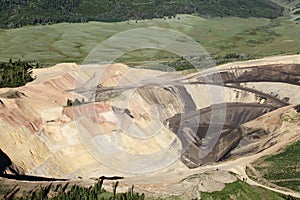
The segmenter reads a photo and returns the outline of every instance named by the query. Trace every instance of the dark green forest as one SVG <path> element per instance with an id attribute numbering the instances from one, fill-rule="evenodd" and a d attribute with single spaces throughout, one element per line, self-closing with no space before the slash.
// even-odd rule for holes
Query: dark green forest
<path id="1" fill-rule="evenodd" d="M 130 19 L 147 19 L 169 17 L 174 17 L 178 14 L 195 14 L 208 17 L 220 17 L 233 16 L 246 18 L 253 17 L 275 18 L 282 16 L 283 8 L 269 0 L 1 0 L 0 5 L 0 28 L 16 28 L 24 25 L 47 24 L 66 22 L 81 22 L 94 21 L 113 22 L 122 21 Z"/>
<path id="2" fill-rule="evenodd" d="M 13 62 L 11 59 L 10 61 L 5 63 L 5 62 L 0 63 L 0 88 L 5 87 L 18 87 L 24 85 L 28 82 L 31 82 L 33 79 L 32 74 L 32 70 L 35 65 L 36 68 L 36 65 L 28 63 L 28 62 L 19 61 Z"/>

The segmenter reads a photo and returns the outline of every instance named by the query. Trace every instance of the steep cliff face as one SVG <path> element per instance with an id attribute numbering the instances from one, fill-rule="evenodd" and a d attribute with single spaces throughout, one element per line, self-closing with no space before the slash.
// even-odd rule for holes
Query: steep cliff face
<path id="1" fill-rule="evenodd" d="M 3 172 L 8 170 L 13 166 L 17 166 L 18 173 L 37 176 L 70 178 L 83 177 L 96 177 L 100 175 L 121 174 L 125 172 L 134 173 L 146 171 L 152 171 L 165 166 L 164 159 L 167 164 L 172 163 L 179 157 L 180 142 L 170 130 L 164 127 L 159 118 L 151 117 L 161 112 L 163 120 L 179 112 L 181 106 L 170 92 L 165 98 L 156 101 L 165 101 L 165 108 L 159 108 L 149 104 L 153 101 L 148 99 L 147 94 L 150 99 L 155 92 L 150 90 L 143 96 L 143 88 L 133 91 L 127 90 L 111 96 L 104 93 L 105 101 L 97 102 L 90 99 L 90 92 L 80 93 L 75 91 L 83 89 L 92 90 L 120 85 L 130 85 L 135 77 L 142 78 L 151 75 L 165 75 L 161 72 L 142 70 L 131 70 L 126 66 L 121 64 L 91 68 L 85 71 L 79 69 L 79 66 L 68 64 L 61 64 L 49 69 L 38 69 L 34 72 L 37 77 L 35 81 L 22 87 L 13 89 L 1 88 L 0 146 L 10 162 L 3 166 Z M 71 107 L 67 107 L 67 100 L 84 99 L 87 103 Z M 7 97 L 7 92 L 22 92 L 23 96 L 12 99 Z M 90 85 L 90 81 L 95 77 L 97 73 L 102 73 L 99 81 L 94 85 Z M 171 101 L 176 108 L 164 112 Z M 174 150 L 166 151 L 172 144 Z M 153 131 L 158 131 L 159 134 L 154 135 Z M 141 134 L 139 139 L 135 134 Z M 120 158 L 114 158 L 117 154 Z M 130 98 L 135 99 L 134 103 Z M 156 97 L 160 97 L 158 92 Z"/>
<path id="2" fill-rule="evenodd" d="M 299 89 L 300 77 L 300 64 L 286 64 L 284 65 L 278 64 L 259 66 L 252 66 L 229 68 L 222 68 L 218 71 L 205 74 L 201 76 L 196 74 L 184 81 L 183 85 L 193 85 L 182 88 L 184 89 L 188 88 L 193 98 L 193 102 L 197 104 L 197 110 L 189 110 L 178 114 L 168 120 L 170 127 L 177 135 L 180 139 L 183 145 L 182 160 L 188 167 L 193 168 L 208 163 L 218 161 L 227 155 L 227 157 L 231 155 L 230 151 L 239 144 L 240 148 L 243 144 L 241 140 L 245 137 L 250 135 L 259 137 L 271 133 L 263 129 L 245 128 L 241 125 L 267 113 L 296 102 Z M 215 89 L 220 87 L 224 88 L 223 92 L 224 96 L 224 104 L 213 103 L 212 98 L 220 96 L 216 95 L 210 96 Z M 255 150 L 252 148 L 245 148 L 244 153 L 250 153 Z M 286 87 L 286 92 L 279 90 L 276 86 L 280 88 Z M 291 93 L 289 88 L 293 88 L 295 93 Z M 268 84 L 269 88 L 265 89 Z M 276 92 L 279 91 L 280 95 Z"/>
<path id="3" fill-rule="evenodd" d="M 272 130 L 252 127 L 248 123 L 267 113 L 297 102 L 300 86 L 300 65 L 293 63 L 286 64 L 268 63 L 261 65 L 249 62 L 243 66 L 222 66 L 215 69 L 183 76 L 178 73 L 169 73 L 139 69 L 131 69 L 121 64 L 106 66 L 78 66 L 74 64 L 61 64 L 48 69 L 38 69 L 34 71 L 37 79 L 23 87 L 11 89 L 5 88 L 0 89 L 0 136 L 1 162 L 6 163 L 0 166 L 0 173 L 13 173 L 60 178 L 95 177 L 102 175 L 126 175 L 151 172 L 184 163 L 187 167 L 192 168 L 208 163 L 258 151 L 264 147 L 266 138 L 272 136 Z M 17 92 L 21 94 L 9 99 L 7 94 Z M 74 106 L 66 106 L 69 98 Z M 281 88 L 288 88 L 284 92 Z"/>

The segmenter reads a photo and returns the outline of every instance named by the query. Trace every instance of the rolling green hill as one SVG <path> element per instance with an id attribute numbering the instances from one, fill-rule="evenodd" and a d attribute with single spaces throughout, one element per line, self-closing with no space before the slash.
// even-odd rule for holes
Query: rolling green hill
<path id="1" fill-rule="evenodd" d="M 201 195 L 202 199 L 209 200 L 229 200 L 233 199 L 244 200 L 259 200 L 263 199 L 268 200 L 280 200 L 289 199 L 293 200 L 294 198 L 289 196 L 281 195 L 277 193 L 272 192 L 260 187 L 252 186 L 244 182 L 240 181 L 236 181 L 236 182 L 228 184 L 226 186 L 222 191 L 212 192 L 213 193 L 202 192 Z"/>
<path id="2" fill-rule="evenodd" d="M 272 155 L 261 159 L 255 162 L 254 167 L 259 173 L 263 178 L 278 186 L 284 187 L 300 192 L 300 140 L 290 146 L 280 153 L 276 155 Z M 250 174 L 251 176 L 251 171 L 248 171 Z"/>
<path id="3" fill-rule="evenodd" d="M 60 63 L 71 62 L 82 63 L 89 54 L 95 47 L 108 38 L 124 31 L 138 28 L 157 27 L 178 31 L 192 38 L 206 49 L 207 52 L 218 62 L 222 62 L 227 54 L 237 53 L 246 55 L 248 59 L 262 58 L 267 56 L 293 54 L 300 54 L 300 44 L 299 23 L 276 19 L 272 20 L 260 18 L 251 18 L 247 19 L 232 17 L 227 17 L 222 19 L 216 18 L 204 18 L 191 15 L 178 15 L 180 21 L 176 18 L 168 19 L 138 20 L 138 24 L 133 20 L 124 22 L 110 23 L 99 22 L 79 23 L 61 23 L 52 25 L 38 26 L 29 26 L 16 29 L 0 29 L 0 61 L 4 62 L 8 62 L 10 58 L 14 60 L 22 60 L 28 62 L 39 62 L 41 67 L 51 66 Z M 145 50 L 132 52 L 128 52 L 116 61 L 132 66 L 136 66 L 151 65 L 155 66 L 159 63 L 176 62 L 178 57 L 166 52 Z M 133 41 L 136 35 L 132 35 Z M 120 43 L 121 46 L 126 43 Z"/>
<path id="4" fill-rule="evenodd" d="M 178 14 L 196 14 L 202 16 L 221 17 L 232 16 L 245 18 L 250 17 L 276 18 L 283 15 L 283 8 L 276 4 L 268 0 L 180 0 L 2 0 L 0 3 L 0 28 L 15 28 L 30 24 L 47 24 L 63 22 L 77 22 L 98 21 L 111 22 L 122 21 L 130 19 L 147 19 L 167 17 L 174 17 Z"/>

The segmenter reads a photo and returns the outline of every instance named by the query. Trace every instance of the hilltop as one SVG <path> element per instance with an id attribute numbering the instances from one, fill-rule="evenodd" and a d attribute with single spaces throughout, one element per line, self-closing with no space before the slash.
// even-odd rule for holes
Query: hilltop
<path id="1" fill-rule="evenodd" d="M 176 14 L 194 14 L 209 17 L 225 17 L 230 16 L 247 18 L 248 17 L 276 18 L 283 15 L 283 7 L 268 0 L 255 0 L 251 1 L 243 0 L 225 0 L 221 1 L 215 0 L 206 1 L 190 0 L 191 1 L 183 0 L 153 0 L 149 1 L 143 0 L 136 0 L 132 1 L 126 0 L 115 0 L 111 1 L 107 0 L 56 0 L 58 1 L 34 0 L 30 1 L 26 0 L 3 0 L 0 5 L 0 27 L 5 28 L 13 28 L 20 27 L 24 25 L 44 24 L 48 24 L 64 22 L 76 22 L 99 21 L 109 22 L 124 21 L 130 19 L 147 19 L 168 17 L 171 18 L 176 16 Z"/>

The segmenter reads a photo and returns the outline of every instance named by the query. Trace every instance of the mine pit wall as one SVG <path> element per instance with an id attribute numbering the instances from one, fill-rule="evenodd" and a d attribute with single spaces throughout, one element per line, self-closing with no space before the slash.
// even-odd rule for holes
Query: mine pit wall
<path id="1" fill-rule="evenodd" d="M 247 133 L 238 127 L 243 124 L 271 111 L 275 110 L 276 108 L 268 105 L 250 104 L 235 104 L 231 104 L 215 105 L 213 110 L 211 107 L 200 110 L 193 113 L 182 114 L 178 114 L 168 120 L 168 123 L 172 131 L 178 136 L 182 143 L 183 147 L 182 160 L 188 167 L 193 168 L 208 163 L 217 161 L 223 158 L 229 151 L 235 147 L 238 143 Z M 211 120 L 212 112 L 218 112 L 216 113 L 224 112 L 224 109 L 226 109 L 225 119 L 224 124 L 210 124 Z M 207 135 L 207 130 L 211 131 L 209 135 Z"/>
<path id="2" fill-rule="evenodd" d="M 7 155 L 11 160 L 13 166 L 18 166 L 13 169 L 19 174 L 30 173 L 31 167 L 39 165 L 43 162 L 45 157 L 49 156 L 49 150 L 45 144 L 45 143 L 41 142 L 39 138 L 31 133 L 28 129 L 24 128 L 20 128 L 16 129 L 15 127 L 9 125 L 1 120 L 0 121 L 0 127 L 5 126 L 5 132 L 1 133 L 0 145 L 3 151 L 9 154 Z"/>
<path id="3" fill-rule="evenodd" d="M 7 154 L 0 149 L 0 177 L 5 175 L 6 174 L 12 174 L 16 175 L 20 173 L 21 173 L 21 169 L 17 169 L 19 168 L 13 164 L 11 160 L 7 155 Z"/>
<path id="4" fill-rule="evenodd" d="M 235 69 L 223 69 L 224 86 L 211 84 L 207 85 L 200 84 L 180 83 L 157 86 L 151 85 L 138 88 L 134 94 L 129 104 L 120 104 L 123 114 L 128 118 L 131 118 L 123 112 L 126 108 L 143 129 L 143 124 L 152 120 L 147 113 L 152 105 L 159 105 L 158 109 L 161 122 L 173 131 L 165 130 L 166 137 L 175 133 L 183 145 L 181 154 L 183 163 L 192 168 L 208 163 L 245 154 L 256 152 L 263 148 L 261 139 L 270 134 L 262 128 L 254 129 L 242 124 L 289 103 L 298 102 L 300 65 L 273 65 Z M 0 129 L 2 130 L 0 143 L 1 151 L 6 152 L 11 162 L 4 167 L 11 173 L 27 174 L 51 177 L 74 178 L 78 176 L 87 177 L 104 172 L 105 167 L 99 166 L 99 162 L 90 154 L 78 138 L 72 136 L 78 135 L 73 111 L 80 115 L 82 111 L 87 112 L 93 105 L 83 105 L 76 108 L 61 108 L 53 113 L 59 112 L 63 116 L 52 118 L 52 109 L 49 115 L 51 119 L 46 116 L 35 116 L 48 109 L 57 108 L 57 98 L 60 105 L 65 105 L 66 99 L 72 97 L 72 93 L 62 94 L 64 87 L 71 88 L 72 84 L 65 84 L 56 77 L 45 85 L 32 85 L 22 90 L 27 96 L 25 105 L 33 105 L 38 102 L 49 101 L 53 102 L 46 109 L 44 104 L 39 107 L 31 119 L 37 119 L 34 125 L 27 122 L 25 113 L 33 112 L 28 108 L 18 108 L 21 104 L 14 100 L 3 99 L 0 105 L 2 111 L 8 115 L 0 120 Z M 109 105 L 102 105 L 103 102 L 95 104 L 95 108 L 99 108 L 97 118 L 88 121 L 100 122 L 99 125 L 105 133 L 110 134 L 116 129 L 113 119 L 113 112 Z M 212 110 L 216 109 L 217 115 L 224 113 L 215 108 L 220 104 L 221 108 L 226 101 L 226 112 L 224 125 L 211 123 Z M 221 88 L 224 92 L 224 102 L 212 100 L 209 90 L 215 91 Z M 117 140 L 124 140 L 130 143 L 124 136 L 113 133 Z M 173 150 L 175 157 L 182 144 L 176 144 Z M 209 143 L 217 138 L 217 144 L 212 147 Z M 207 137 L 206 132 L 211 126 L 212 134 Z M 37 95 L 47 90 L 45 98 Z M 282 90 L 290 86 L 290 92 L 286 93 Z M 67 76 L 63 76 L 69 83 L 73 80 Z M 125 88 L 123 92 L 130 94 L 130 89 Z M 151 142 L 148 149 L 155 150 Z M 202 81 L 196 77 L 191 82 Z M 150 160 L 142 155 L 140 160 Z M 10 119 L 9 112 L 13 115 L 15 120 Z M 271 83 L 277 86 L 272 91 Z M 21 110 L 20 116 L 15 110 Z M 147 148 L 143 153 L 150 153 Z M 152 156 L 151 159 L 164 154 Z M 30 97 L 39 98 L 33 101 Z M 141 143 L 137 140 L 136 147 Z M 24 119 L 17 118 L 24 115 Z M 112 100 L 117 102 L 118 97 Z M 101 123 L 108 120 L 110 123 Z M 6 110 L 10 105 L 12 109 Z M 290 97 L 289 101 L 283 100 Z M 130 151 L 136 151 L 133 147 Z M 208 152 L 209 147 L 213 148 Z M 160 138 L 156 140 L 164 140 Z"/>
<path id="5" fill-rule="evenodd" d="M 159 105 L 160 107 L 160 117 L 162 121 L 171 117 L 178 113 L 180 113 L 184 112 L 185 106 L 183 103 L 184 102 L 177 94 L 176 88 L 173 88 L 167 89 L 162 86 L 154 87 L 150 86 L 146 86 L 146 87 L 139 88 L 137 91 L 139 96 L 148 104 L 148 107 Z M 138 102 L 134 102 L 138 105 Z M 135 111 L 133 110 L 133 112 L 137 112 Z"/>
<path id="6" fill-rule="evenodd" d="M 275 82 L 249 82 L 245 83 L 241 83 L 240 86 L 246 88 L 251 88 L 264 93 L 272 95 L 276 98 L 283 100 L 286 99 L 284 102 L 292 104 L 296 104 L 299 103 L 300 96 L 300 92 L 296 92 L 299 90 L 299 86 L 290 84 L 289 83 Z"/>
<path id="7" fill-rule="evenodd" d="M 195 111 L 197 108 L 193 98 L 192 98 L 190 94 L 184 86 L 175 86 L 175 87 L 179 94 L 180 99 L 182 99 L 181 103 L 183 103 L 184 107 L 183 111 L 186 113 L 193 111 Z"/>
<path id="8" fill-rule="evenodd" d="M 260 139 L 269 134 L 265 130 L 244 128 L 242 124 L 251 121 L 264 114 L 295 102 L 299 99 L 297 93 L 300 88 L 300 65 L 296 64 L 290 64 L 288 65 L 271 65 L 230 69 L 226 69 L 220 73 L 223 80 L 222 84 L 213 81 L 219 81 L 218 74 L 208 74 L 206 78 L 201 77 L 190 80 L 190 84 L 185 82 L 185 87 L 180 87 L 180 90 L 189 93 L 198 110 L 182 113 L 178 113 L 167 121 L 171 129 L 179 138 L 183 145 L 182 162 L 192 169 L 204 164 L 221 160 L 229 157 L 236 156 L 259 151 L 260 147 Z M 211 91 L 224 85 L 224 100 L 228 105 L 224 105 L 226 116 L 221 133 L 219 128 L 215 128 L 219 124 L 211 124 L 211 114 L 213 105 L 212 100 Z M 206 134 L 210 126 L 212 130 L 218 130 L 207 139 Z M 218 137 L 216 144 L 211 147 L 209 140 L 214 139 Z M 285 88 L 292 87 L 294 92 L 283 92 Z M 213 80 L 211 84 L 206 82 L 206 84 L 196 84 L 203 83 L 204 80 Z M 266 91 L 265 84 L 270 85 Z M 271 87 L 272 83 L 279 87 Z M 278 88 L 282 88 L 282 90 L 276 90 Z M 207 151 L 210 147 L 211 151 Z M 216 108 L 213 109 L 217 112 Z"/>
<path id="9" fill-rule="evenodd" d="M 221 74 L 224 86 L 215 83 L 197 84 L 204 81 L 200 78 L 195 78 L 186 83 L 175 83 L 171 86 L 149 85 L 137 89 L 138 93 L 133 99 L 142 98 L 146 103 L 144 107 L 155 105 L 160 105 L 160 120 L 166 120 L 164 124 L 168 125 L 180 140 L 183 146 L 182 157 L 182 161 L 189 167 L 193 168 L 208 163 L 218 161 L 234 154 L 230 152 L 238 146 L 244 151 L 243 154 L 257 150 L 254 148 L 250 149 L 244 148 L 243 144 L 255 141 L 250 137 L 262 137 L 268 133 L 261 130 L 248 130 L 241 128 L 243 124 L 252 120 L 264 114 L 289 104 L 288 94 L 277 95 L 272 89 L 265 91 L 262 87 L 264 83 L 277 84 L 280 88 L 283 85 L 291 85 L 295 90 L 299 89 L 299 79 L 300 65 L 269 65 L 265 66 L 229 69 L 223 70 Z M 224 126 L 220 127 L 222 124 L 211 124 L 212 110 L 219 113 L 216 108 L 219 104 L 226 102 L 225 110 L 226 112 Z M 132 103 L 130 110 L 132 117 L 136 117 L 143 108 L 134 107 Z M 210 91 L 223 91 L 223 98 L 215 100 Z M 218 80 L 217 74 L 209 74 L 207 80 Z M 215 131 L 209 136 L 205 135 L 210 126 Z M 214 146 L 208 146 L 214 139 L 218 140 Z M 140 103 L 135 99 L 135 104 Z M 206 150 L 212 148 L 209 152 Z"/>
<path id="10" fill-rule="evenodd" d="M 208 74 L 206 80 L 211 80 L 216 83 L 221 80 L 223 84 L 227 83 L 231 83 L 254 82 L 284 82 L 297 85 L 300 85 L 300 64 L 287 64 L 283 65 L 277 64 L 272 65 L 254 66 L 249 67 L 237 68 L 222 69 L 217 73 Z M 201 77 L 198 81 L 204 80 Z M 218 77 L 221 76 L 221 79 Z"/>

